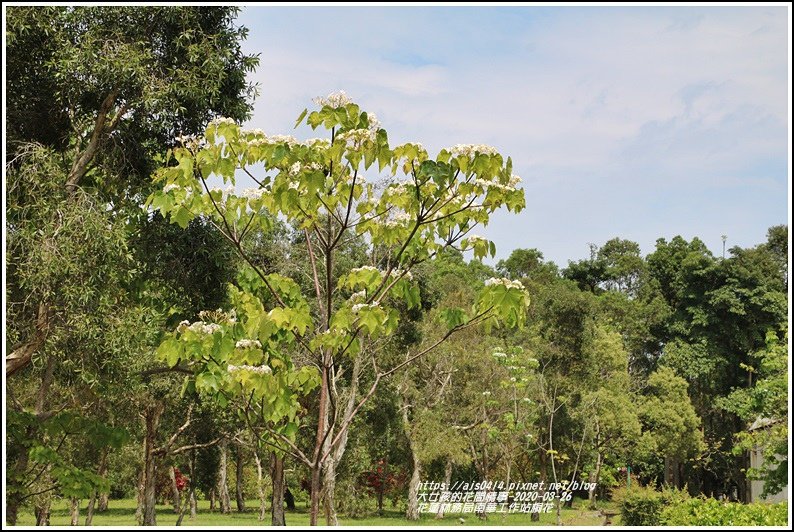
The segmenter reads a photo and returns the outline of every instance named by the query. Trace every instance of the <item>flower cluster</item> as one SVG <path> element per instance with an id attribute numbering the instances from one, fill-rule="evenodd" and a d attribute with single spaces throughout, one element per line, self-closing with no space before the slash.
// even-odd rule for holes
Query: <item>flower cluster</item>
<path id="1" fill-rule="evenodd" d="M 382 221 L 383 225 L 388 227 L 392 227 L 403 226 L 413 220 L 413 217 L 409 214 L 405 212 L 399 212 L 394 215 L 391 219 L 387 219 Z"/>
<path id="2" fill-rule="evenodd" d="M 352 306 L 352 312 L 357 313 L 363 309 L 367 308 L 372 309 L 377 308 L 380 306 L 378 302 L 374 302 L 370 304 L 362 303 L 356 304 Z"/>
<path id="3" fill-rule="evenodd" d="M 260 366 L 242 365 L 228 365 L 227 370 L 230 374 L 231 373 L 239 371 L 244 370 L 260 374 L 272 374 L 272 370 L 269 366 L 265 365 Z"/>
<path id="4" fill-rule="evenodd" d="M 380 272 L 381 271 L 377 268 L 372 266 L 366 265 L 364 266 L 363 266 L 351 269 L 351 273 L 357 273 L 363 271 L 376 271 Z"/>
<path id="5" fill-rule="evenodd" d="M 312 171 L 318 171 L 323 169 L 323 166 L 321 164 L 314 162 L 307 164 L 302 164 L 299 160 L 290 166 L 288 172 L 290 175 L 295 176 L 302 172 L 307 170 Z"/>
<path id="6" fill-rule="evenodd" d="M 350 298 L 351 301 L 357 301 L 366 300 L 366 290 L 363 290 L 356 292 L 351 295 Z"/>
<path id="7" fill-rule="evenodd" d="M 221 328 L 218 324 L 199 321 L 189 325 L 187 321 L 183 321 L 177 328 L 178 332 L 182 333 L 186 330 L 205 335 L 211 335 L 220 330 Z"/>
<path id="8" fill-rule="evenodd" d="M 380 129 L 381 123 L 378 119 L 374 113 L 367 112 L 368 125 L 368 129 L 376 132 Z"/>
<path id="9" fill-rule="evenodd" d="M 216 126 L 216 127 L 224 124 L 229 125 L 235 125 L 236 123 L 232 118 L 224 117 L 217 117 L 211 121 L 210 124 L 212 126 Z"/>
<path id="10" fill-rule="evenodd" d="M 506 191 L 511 192 L 516 190 L 515 186 L 516 187 L 521 181 L 520 177 L 516 175 L 513 175 L 510 180 L 508 184 L 504 184 L 499 181 L 498 177 L 495 177 L 491 180 L 487 180 L 479 178 L 475 179 L 474 183 L 481 186 L 485 188 L 495 188 Z"/>
<path id="11" fill-rule="evenodd" d="M 460 156 L 462 155 L 470 158 L 478 153 L 488 155 L 494 155 L 498 153 L 495 147 L 479 144 L 480 145 L 468 144 L 456 144 L 447 150 L 454 156 Z"/>
<path id="12" fill-rule="evenodd" d="M 409 280 L 413 280 L 413 276 L 411 272 L 409 271 L 398 269 L 393 269 L 390 274 L 391 277 L 399 278 L 399 277 L 404 275 L 405 278 Z"/>
<path id="13" fill-rule="evenodd" d="M 296 138 L 290 135 L 278 135 L 266 136 L 264 135 L 260 138 L 256 138 L 248 142 L 248 146 L 255 146 L 271 144 L 286 144 L 291 148 L 300 144 Z"/>
<path id="14" fill-rule="evenodd" d="M 253 135 L 263 137 L 267 136 L 266 135 L 266 134 L 262 129 L 258 128 L 251 130 L 243 129 L 239 132 L 243 135 Z"/>
<path id="15" fill-rule="evenodd" d="M 502 285 L 508 288 L 514 288 L 524 290 L 524 286 L 518 281 L 513 281 L 509 279 L 505 278 L 491 278 L 485 281 L 485 286 L 489 286 Z"/>
<path id="16" fill-rule="evenodd" d="M 317 97 L 312 100 L 321 107 L 326 106 L 334 108 L 343 107 L 348 104 L 353 102 L 346 94 L 344 90 L 329 93 L 327 97 Z"/>
<path id="17" fill-rule="evenodd" d="M 239 349 L 247 349 L 254 348 L 261 349 L 262 345 L 258 340 L 243 339 L 238 341 L 237 340 L 235 347 Z"/>
<path id="18" fill-rule="evenodd" d="M 493 356 L 499 358 L 506 358 L 507 356 L 507 354 L 503 352 L 498 352 L 498 351 L 493 353 Z"/>
<path id="19" fill-rule="evenodd" d="M 178 190 L 182 188 L 179 185 L 175 184 L 167 184 L 163 189 L 163 193 L 168 193 L 173 190 Z"/>
<path id="20" fill-rule="evenodd" d="M 253 199 L 251 200 L 259 199 L 265 191 L 260 188 L 247 188 L 242 192 L 242 196 L 248 199 Z"/>

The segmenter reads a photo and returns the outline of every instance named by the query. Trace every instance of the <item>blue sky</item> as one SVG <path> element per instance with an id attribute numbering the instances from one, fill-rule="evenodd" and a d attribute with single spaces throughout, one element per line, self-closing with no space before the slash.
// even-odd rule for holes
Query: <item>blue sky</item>
<path id="1" fill-rule="evenodd" d="M 237 21 L 251 30 L 243 49 L 262 54 L 255 78 L 261 89 L 249 127 L 262 127 L 268 134 L 289 133 L 298 114 L 316 96 L 342 89 L 366 110 L 375 112 L 389 133 L 391 144 L 419 141 L 434 155 L 441 148 L 459 143 L 488 143 L 514 159 L 515 170 L 523 179 L 528 207 L 519 215 L 499 213 L 478 233 L 496 242 L 498 259 L 519 247 L 536 247 L 561 266 L 588 255 L 588 243 L 601 244 L 616 236 L 637 241 L 645 254 L 652 251 L 657 237 L 698 236 L 716 253 L 721 253 L 723 233 L 729 245 L 751 246 L 764 241 L 767 227 L 788 221 L 788 10 L 781 7 L 245 7 Z M 317 136 L 299 129 L 295 136 Z"/>

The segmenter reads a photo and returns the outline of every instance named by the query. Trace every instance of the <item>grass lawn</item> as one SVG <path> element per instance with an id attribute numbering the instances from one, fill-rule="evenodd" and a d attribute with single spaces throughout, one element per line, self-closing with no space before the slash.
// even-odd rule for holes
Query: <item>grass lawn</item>
<path id="1" fill-rule="evenodd" d="M 541 514 L 540 522 L 531 522 L 529 514 L 491 514 L 487 520 L 482 520 L 471 514 L 453 514 L 441 519 L 436 519 L 430 514 L 424 514 L 418 522 L 406 521 L 402 512 L 387 508 L 383 516 L 372 516 L 356 518 L 348 518 L 343 515 L 339 516 L 340 524 L 348 526 L 463 526 L 547 526 L 556 524 L 556 513 Z M 265 521 L 258 521 L 258 500 L 250 500 L 246 502 L 247 511 L 239 514 L 232 500 L 232 514 L 223 515 L 217 511 L 209 511 L 209 501 L 203 500 L 199 502 L 197 518 L 191 520 L 187 514 L 183 521 L 183 526 L 255 526 L 270 525 L 269 511 Z M 109 509 L 105 512 L 95 514 L 93 524 L 99 526 L 136 526 L 134 514 L 136 503 L 134 499 L 110 500 Z M 597 526 L 604 522 L 598 511 L 587 510 L 586 501 L 574 500 L 572 508 L 562 508 L 562 525 L 573 526 Z M 287 526 L 307 526 L 309 522 L 308 510 L 303 503 L 298 502 L 296 511 L 286 512 Z M 61 500 L 54 503 L 51 518 L 51 525 L 69 525 L 68 502 Z M 157 521 L 159 526 L 171 526 L 176 523 L 177 515 L 173 513 L 172 506 L 157 506 Z M 25 508 L 20 511 L 17 525 L 34 525 L 35 521 L 31 509 Z M 80 524 L 84 524 L 85 514 L 85 500 L 81 510 Z M 613 519 L 613 524 L 617 524 L 618 519 Z M 465 520 L 462 524 L 461 517 Z"/>

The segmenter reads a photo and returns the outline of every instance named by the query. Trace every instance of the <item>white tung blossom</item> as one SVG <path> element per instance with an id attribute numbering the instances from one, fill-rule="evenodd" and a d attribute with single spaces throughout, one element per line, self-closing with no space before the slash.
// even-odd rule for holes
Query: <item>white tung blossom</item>
<path id="1" fill-rule="evenodd" d="M 502 285 L 508 288 L 513 288 L 523 290 L 525 289 L 522 283 L 505 278 L 491 278 L 485 281 L 485 286 L 489 286 Z"/>
<path id="2" fill-rule="evenodd" d="M 490 396 L 491 394 L 491 392 L 489 391 L 486 391 L 482 392 L 482 395 L 485 396 Z"/>
<path id="3" fill-rule="evenodd" d="M 260 366 L 242 365 L 227 365 L 227 371 L 231 373 L 243 370 L 261 374 L 271 374 L 272 370 L 269 366 L 265 365 Z"/>
<path id="4" fill-rule="evenodd" d="M 243 349 L 254 348 L 261 349 L 262 345 L 258 340 L 243 339 L 236 342 L 236 348 Z"/>
<path id="5" fill-rule="evenodd" d="M 353 301 L 366 300 L 366 290 L 362 290 L 357 292 L 356 292 L 351 295 L 350 300 Z"/>
<path id="6" fill-rule="evenodd" d="M 163 189 L 163 193 L 168 193 L 173 190 L 178 190 L 182 187 L 176 184 L 167 184 Z"/>
<path id="7" fill-rule="evenodd" d="M 375 113 L 371 113 L 367 113 L 368 124 L 368 128 L 371 130 L 376 131 L 380 129 L 381 123 L 378 119 Z"/>
<path id="8" fill-rule="evenodd" d="M 363 309 L 367 308 L 370 309 L 374 309 L 380 307 L 379 303 L 375 302 L 374 302 L 370 304 L 362 303 L 356 304 L 352 306 L 352 312 L 357 313 Z"/>
<path id="9" fill-rule="evenodd" d="M 413 280 L 413 276 L 411 272 L 409 271 L 402 270 L 398 269 L 395 269 L 391 271 L 390 276 L 393 277 L 397 278 L 403 275 L 404 273 L 404 277 L 409 280 Z"/>
<path id="10" fill-rule="evenodd" d="M 260 188 L 247 188 L 242 192 L 242 196 L 249 199 L 257 199 L 261 198 L 261 197 L 264 192 L 264 190 Z"/>
<path id="11" fill-rule="evenodd" d="M 223 124 L 230 125 L 235 125 L 236 123 L 232 118 L 224 117 L 217 117 L 211 121 L 209 125 L 216 126 L 216 127 Z"/>
<path id="12" fill-rule="evenodd" d="M 317 97 L 312 100 L 319 106 L 328 106 L 334 108 L 342 107 L 353 102 L 346 94 L 344 90 L 338 90 L 340 91 L 333 92 L 324 97 Z"/>
<path id="13" fill-rule="evenodd" d="M 363 266 L 351 269 L 351 273 L 356 273 L 364 271 L 376 271 L 380 272 L 381 271 L 377 268 L 372 266 L 366 265 L 364 266 Z"/>
<path id="14" fill-rule="evenodd" d="M 493 356 L 499 358 L 503 358 L 507 357 L 507 354 L 502 352 L 495 352 L 494 351 Z"/>
<path id="15" fill-rule="evenodd" d="M 460 156 L 462 155 L 470 158 L 479 153 L 489 155 L 494 155 L 498 153 L 495 147 L 479 144 L 480 145 L 468 144 L 458 144 L 447 149 L 453 156 Z"/>
<path id="16" fill-rule="evenodd" d="M 188 320 L 184 320 L 180 322 L 180 323 L 177 327 L 177 332 L 182 333 L 190 326 L 190 322 Z"/>
<path id="17" fill-rule="evenodd" d="M 210 335 L 220 330 L 220 326 L 214 323 L 206 323 L 199 321 L 200 322 L 195 322 L 186 328 L 189 330 L 201 334 Z"/>

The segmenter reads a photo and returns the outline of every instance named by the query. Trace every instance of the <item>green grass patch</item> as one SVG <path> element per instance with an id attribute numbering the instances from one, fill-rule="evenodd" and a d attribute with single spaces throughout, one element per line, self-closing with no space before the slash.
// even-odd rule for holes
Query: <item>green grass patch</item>
<path id="1" fill-rule="evenodd" d="M 402 511 L 388 507 L 382 516 L 375 515 L 357 518 L 349 518 L 339 514 L 339 524 L 347 526 L 530 526 L 547 526 L 556 524 L 556 513 L 542 513 L 539 522 L 532 522 L 528 514 L 490 514 L 487 520 L 483 520 L 472 514 L 450 514 L 442 519 L 435 519 L 434 515 L 424 513 L 419 521 L 407 521 Z M 233 501 L 231 514 L 221 514 L 218 510 L 210 511 L 208 501 L 202 499 L 198 504 L 198 514 L 193 520 L 186 514 L 182 526 L 257 526 L 270 525 L 269 505 L 265 522 L 258 520 L 259 505 L 257 500 L 246 500 L 246 511 L 242 513 L 237 512 Z M 111 500 L 107 512 L 95 513 L 93 522 L 94 526 L 136 526 L 135 515 L 136 501 L 132 499 Z M 575 500 L 571 508 L 563 508 L 561 512 L 562 524 L 568 526 L 595 526 L 604 523 L 598 512 L 587 509 L 586 501 Z M 51 516 L 51 526 L 68 526 L 70 519 L 67 500 L 54 501 Z M 309 526 L 309 514 L 305 503 L 298 502 L 296 511 L 286 511 L 287 526 Z M 177 518 L 172 506 L 157 505 L 157 523 L 161 526 L 174 526 Z M 18 525 L 35 525 L 35 520 L 32 511 L 26 507 L 19 512 Z M 84 524 L 86 512 L 84 502 L 81 508 L 80 525 Z M 326 523 L 321 515 L 320 524 Z M 376 503 L 372 500 L 373 510 Z"/>

